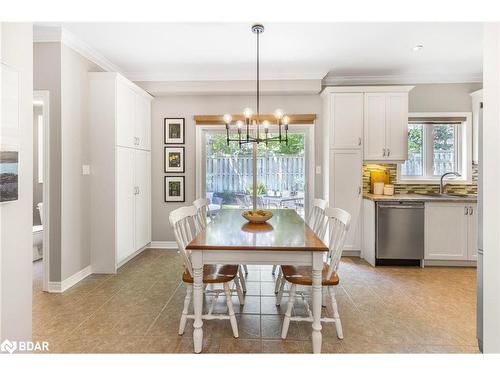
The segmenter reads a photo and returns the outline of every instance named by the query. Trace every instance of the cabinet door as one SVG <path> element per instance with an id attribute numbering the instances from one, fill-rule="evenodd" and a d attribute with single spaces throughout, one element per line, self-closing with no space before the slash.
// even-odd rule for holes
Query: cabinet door
<path id="1" fill-rule="evenodd" d="M 116 219 L 117 263 L 119 263 L 128 257 L 135 251 L 134 240 L 134 168 L 134 150 L 129 148 L 121 147 L 116 147 L 117 159 L 117 173 L 116 188 L 117 192 L 116 205 Z"/>
<path id="2" fill-rule="evenodd" d="M 136 147 L 135 121 L 136 94 L 132 89 L 122 82 L 118 80 L 116 84 L 116 131 L 117 145 L 127 147 Z"/>
<path id="3" fill-rule="evenodd" d="M 330 96 L 330 117 L 331 121 L 329 125 L 330 129 L 330 148 L 358 148 L 362 146 L 363 128 L 363 113 L 364 97 L 363 93 L 337 93 Z"/>
<path id="4" fill-rule="evenodd" d="M 408 159 L 408 93 L 388 93 L 386 96 L 386 151 L 386 160 L 399 161 Z"/>
<path id="5" fill-rule="evenodd" d="M 135 125 L 135 132 L 137 139 L 137 147 L 141 149 L 147 150 L 151 150 L 151 103 L 149 99 L 139 94 L 136 94 L 136 102 Z"/>
<path id="6" fill-rule="evenodd" d="M 361 150 L 349 150 L 338 149 L 330 151 L 330 190 L 329 194 L 331 206 L 341 208 L 352 214 L 350 229 L 347 235 L 344 250 L 361 250 L 361 227 L 359 217 L 362 201 L 362 163 Z"/>
<path id="7" fill-rule="evenodd" d="M 135 196 L 135 250 L 138 250 L 148 244 L 151 240 L 151 154 L 149 151 L 135 150 L 135 185 L 137 188 L 137 192 Z"/>
<path id="8" fill-rule="evenodd" d="M 364 160 L 381 160 L 385 159 L 385 152 L 386 142 L 385 138 L 386 134 L 385 130 L 386 124 L 386 97 L 384 93 L 364 93 L 364 99 L 365 103 L 364 108 Z"/>
<path id="9" fill-rule="evenodd" d="M 464 203 L 431 202 L 425 204 L 425 259 L 436 260 L 467 260 L 468 256 L 467 246 L 468 218 L 467 209 L 468 205 Z"/>
<path id="10" fill-rule="evenodd" d="M 467 232 L 468 238 L 468 260 L 477 260 L 478 244 L 478 221 L 477 208 L 477 204 L 472 203 L 468 205 L 469 207 L 468 230 Z"/>

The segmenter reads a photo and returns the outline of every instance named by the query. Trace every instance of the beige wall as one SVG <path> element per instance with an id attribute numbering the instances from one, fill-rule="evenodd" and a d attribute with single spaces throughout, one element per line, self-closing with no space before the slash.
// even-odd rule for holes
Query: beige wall
<path id="1" fill-rule="evenodd" d="M 168 215 L 174 209 L 189 203 L 195 199 L 195 148 L 195 128 L 193 116 L 199 114 L 209 114 L 238 113 L 248 106 L 255 107 L 255 96 L 191 96 L 186 95 L 182 96 L 165 96 L 155 98 L 152 103 L 152 241 L 174 241 L 175 239 L 168 223 Z M 165 203 L 163 195 L 163 151 L 164 147 L 163 140 L 163 119 L 167 117 L 182 117 L 186 118 L 185 155 L 185 169 L 186 203 Z M 318 115 L 317 124 L 321 124 L 321 101 L 319 95 L 302 95 L 298 96 L 286 95 L 284 96 L 265 96 L 261 98 L 262 113 L 271 113 L 278 107 L 294 113 L 313 113 Z M 316 175 L 315 187 L 317 196 L 321 196 L 321 179 Z M 320 126 L 316 126 L 316 144 L 321 139 Z M 320 150 L 316 149 L 316 164 L 320 164 L 321 158 Z"/>
<path id="2" fill-rule="evenodd" d="M 33 147 L 32 143 L 33 115 L 32 101 L 33 95 L 33 62 L 32 39 L 32 25 L 27 23 L 0 23 L 1 44 L 0 53 L 1 61 L 19 71 L 20 81 L 20 108 L 19 180 L 19 200 L 0 204 L 0 342 L 5 339 L 14 340 L 31 340 L 32 322 L 31 318 L 32 306 L 32 178 L 33 169 L 32 160 Z"/>
<path id="3" fill-rule="evenodd" d="M 34 90 L 49 90 L 49 112 L 50 142 L 49 154 L 50 164 L 50 217 L 49 221 L 50 229 L 50 270 L 49 281 L 61 281 L 61 275 L 61 164 L 61 55 L 61 43 L 33 43 L 33 80 Z"/>
<path id="4" fill-rule="evenodd" d="M 195 132 L 193 118 L 194 114 L 209 114 L 238 113 L 246 106 L 255 107 L 255 96 L 194 95 L 156 96 L 152 104 L 152 241 L 173 241 L 174 237 L 169 227 L 168 216 L 172 210 L 193 201 L 195 197 Z M 186 187 L 186 203 L 165 203 L 163 197 L 163 138 L 163 121 L 164 117 L 182 117 L 186 118 Z M 471 111 L 471 101 L 469 93 L 481 88 L 482 84 L 466 83 L 464 84 L 434 84 L 418 85 L 410 92 L 409 101 L 409 108 L 411 112 L 465 111 Z M 263 96 L 261 101 L 264 113 L 272 112 L 277 106 L 294 113 L 314 113 L 318 116 L 315 129 L 315 165 L 321 165 L 323 156 L 321 128 L 322 114 L 322 107 L 319 94 L 311 95 L 293 95 L 272 96 Z M 323 197 L 321 176 L 315 174 L 315 197 Z"/>
<path id="5" fill-rule="evenodd" d="M 482 83 L 459 83 L 455 84 L 427 84 L 417 85 L 414 89 L 410 91 L 409 98 L 409 112 L 468 112 L 472 111 L 472 105 L 470 93 L 482 88 Z"/>
<path id="6" fill-rule="evenodd" d="M 50 90 L 50 190 L 50 281 L 61 281 L 90 265 L 90 249 L 89 212 L 90 208 L 89 185 L 89 176 L 82 176 L 82 164 L 89 164 L 88 133 L 88 82 L 87 71 L 101 71 L 97 66 L 71 49 L 59 43 L 35 43 L 33 47 L 34 51 L 34 72 L 35 90 Z"/>

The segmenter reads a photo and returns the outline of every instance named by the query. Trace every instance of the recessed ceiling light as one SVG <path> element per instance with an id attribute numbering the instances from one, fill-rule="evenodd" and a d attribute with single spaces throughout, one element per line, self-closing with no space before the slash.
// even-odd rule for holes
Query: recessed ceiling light
<path id="1" fill-rule="evenodd" d="M 423 49 L 424 47 L 424 45 L 420 44 L 418 44 L 413 47 L 413 51 L 419 51 Z"/>

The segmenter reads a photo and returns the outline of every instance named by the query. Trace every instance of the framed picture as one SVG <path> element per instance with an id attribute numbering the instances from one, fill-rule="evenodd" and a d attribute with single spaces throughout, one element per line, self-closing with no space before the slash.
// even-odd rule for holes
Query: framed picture
<path id="1" fill-rule="evenodd" d="M 2 63 L 0 64 L 1 88 L 1 101 L 0 105 L 2 109 L 0 123 L 0 203 L 14 201 L 18 200 L 19 192 L 18 167 L 19 169 L 19 145 L 20 141 L 19 126 L 20 119 L 19 94 L 19 73 L 12 68 Z"/>
<path id="2" fill-rule="evenodd" d="M 164 192 L 165 202 L 185 202 L 185 184 L 184 186 L 185 176 L 165 176 L 164 179 L 165 183 L 164 184 Z"/>
<path id="3" fill-rule="evenodd" d="M 184 144 L 185 122 L 185 118 L 164 118 L 164 144 Z"/>
<path id="4" fill-rule="evenodd" d="M 185 166 L 184 155 L 185 147 L 181 146 L 177 147 L 164 147 L 164 173 L 185 173 Z"/>

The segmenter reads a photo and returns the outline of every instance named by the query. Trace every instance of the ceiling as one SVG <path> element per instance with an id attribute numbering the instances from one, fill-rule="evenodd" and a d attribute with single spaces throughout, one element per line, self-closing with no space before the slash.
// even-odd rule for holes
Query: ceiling
<path id="1" fill-rule="evenodd" d="M 327 75 L 332 79 L 356 79 L 360 81 L 386 77 L 403 80 L 447 82 L 452 81 L 473 81 L 482 74 L 482 25 L 478 23 L 265 23 L 265 31 L 261 38 L 261 79 L 321 79 Z M 123 73 L 135 81 L 192 81 L 215 80 L 246 80 L 255 78 L 256 39 L 250 30 L 251 24 L 230 23 L 52 23 L 40 25 L 61 26 L 120 68 Z M 413 47 L 418 44 L 425 45 L 421 51 L 413 51 Z"/>

